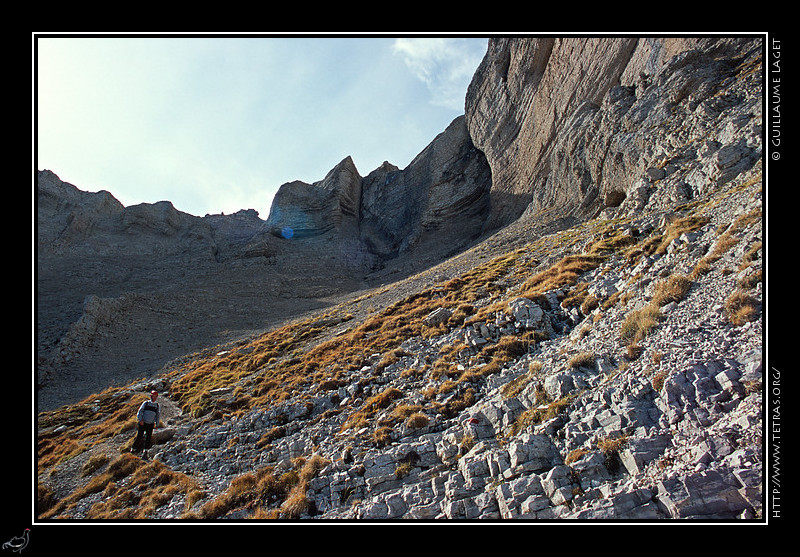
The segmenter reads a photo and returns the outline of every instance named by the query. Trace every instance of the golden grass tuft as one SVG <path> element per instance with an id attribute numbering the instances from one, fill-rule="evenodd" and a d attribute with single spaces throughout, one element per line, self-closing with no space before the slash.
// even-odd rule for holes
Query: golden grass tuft
<path id="1" fill-rule="evenodd" d="M 523 284 L 520 295 L 529 299 L 534 300 L 546 292 L 567 286 L 575 285 L 579 276 L 584 273 L 598 267 L 606 259 L 602 255 L 590 254 L 568 255 L 548 269 L 534 275 Z"/>
<path id="2" fill-rule="evenodd" d="M 227 490 L 212 500 L 207 502 L 195 513 L 198 518 L 207 519 L 219 518 L 237 509 L 244 509 L 252 512 L 253 518 L 294 518 L 309 510 L 309 502 L 306 495 L 309 480 L 331 462 L 315 453 L 309 458 L 301 458 L 294 460 L 294 469 L 276 476 L 273 466 L 265 466 L 253 472 L 244 474 L 233 479 Z M 202 494 L 190 492 L 195 499 Z M 191 506 L 187 495 L 187 507 Z M 266 510 L 270 507 L 276 507 L 271 510 Z"/>
<path id="3" fill-rule="evenodd" d="M 687 295 L 693 283 L 692 279 L 688 275 L 671 275 L 667 280 L 660 282 L 656 285 L 652 301 L 655 304 L 660 307 L 672 302 L 679 302 Z"/>
<path id="4" fill-rule="evenodd" d="M 758 304 L 757 300 L 742 290 L 737 290 L 725 301 L 725 311 L 729 321 L 735 326 L 741 326 L 748 322 L 755 320 L 758 315 Z"/>
<path id="5" fill-rule="evenodd" d="M 360 428 L 366 426 L 371 418 L 379 411 L 388 407 L 394 401 L 403 397 L 403 393 L 398 388 L 390 387 L 367 399 L 361 409 L 351 415 L 341 426 L 341 432 L 349 429 Z"/>
<path id="6" fill-rule="evenodd" d="M 598 448 L 606 455 L 615 455 L 619 453 L 619 451 L 627 445 L 629 438 L 626 434 L 619 437 L 608 437 L 600 439 L 597 444 Z"/>
<path id="7" fill-rule="evenodd" d="M 701 228 L 710 222 L 710 218 L 703 216 L 692 215 L 680 218 L 674 220 L 668 224 L 666 229 L 655 249 L 655 253 L 662 254 L 666 253 L 667 248 L 672 241 L 678 238 L 683 234 L 693 232 Z"/>
<path id="8" fill-rule="evenodd" d="M 569 360 L 568 364 L 570 368 L 574 369 L 582 367 L 590 367 L 594 366 L 595 362 L 595 355 L 590 352 L 583 352 L 574 356 Z"/>
<path id="9" fill-rule="evenodd" d="M 662 317 L 659 307 L 655 304 L 651 303 L 640 309 L 635 310 L 628 314 L 621 327 L 621 337 L 624 342 L 630 344 L 637 344 L 647 336 L 659 323 Z"/>
<path id="10" fill-rule="evenodd" d="M 415 412 L 406 419 L 405 424 L 408 428 L 413 429 L 419 429 L 427 426 L 430 422 L 430 418 L 426 414 L 419 412 Z"/>
<path id="11" fill-rule="evenodd" d="M 104 454 L 99 454 L 95 455 L 92 455 L 83 466 L 81 470 L 81 476 L 85 477 L 90 475 L 109 462 L 109 457 Z"/>
<path id="12" fill-rule="evenodd" d="M 578 395 L 578 393 L 572 393 L 554 401 L 550 400 L 541 384 L 536 385 L 536 401 L 532 407 L 522 412 L 512 424 L 506 436 L 516 436 L 530 426 L 542 423 L 556 417 L 564 411 Z"/>
<path id="13" fill-rule="evenodd" d="M 578 449 L 574 449 L 568 453 L 564 461 L 564 463 L 568 465 L 578 461 L 584 456 L 589 453 L 589 451 L 581 448 L 576 448 Z"/>
<path id="14" fill-rule="evenodd" d="M 307 496 L 308 482 L 322 469 L 331 462 L 315 453 L 312 457 L 305 461 L 299 471 L 299 480 L 297 484 L 293 486 L 280 508 L 282 515 L 287 518 L 297 518 L 305 512 L 310 510 L 310 502 Z"/>

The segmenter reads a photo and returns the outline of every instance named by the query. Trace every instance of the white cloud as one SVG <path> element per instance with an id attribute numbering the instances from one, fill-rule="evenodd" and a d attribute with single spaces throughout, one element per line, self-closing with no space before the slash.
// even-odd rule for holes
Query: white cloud
<path id="1" fill-rule="evenodd" d="M 425 83 L 431 94 L 431 103 L 456 110 L 463 110 L 466 89 L 477 67 L 485 53 L 486 39 L 446 38 L 397 38 L 393 46 L 393 52 L 401 57 L 406 65 L 415 76 Z"/>

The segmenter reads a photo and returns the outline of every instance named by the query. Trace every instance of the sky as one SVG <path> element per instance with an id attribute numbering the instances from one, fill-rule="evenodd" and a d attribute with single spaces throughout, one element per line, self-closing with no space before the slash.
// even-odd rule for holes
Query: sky
<path id="1" fill-rule="evenodd" d="M 83 191 L 107 190 L 125 206 L 168 200 L 179 210 L 198 216 L 254 209 L 266 220 L 274 195 L 281 184 L 292 181 L 317 182 L 349 155 L 363 177 L 386 161 L 404 169 L 453 119 L 464 113 L 464 98 L 469 83 L 487 48 L 487 38 L 443 35 L 410 37 L 358 36 L 350 37 L 249 36 L 245 37 L 127 36 L 35 36 L 35 110 L 34 114 L 35 164 L 38 170 L 49 170 Z"/>

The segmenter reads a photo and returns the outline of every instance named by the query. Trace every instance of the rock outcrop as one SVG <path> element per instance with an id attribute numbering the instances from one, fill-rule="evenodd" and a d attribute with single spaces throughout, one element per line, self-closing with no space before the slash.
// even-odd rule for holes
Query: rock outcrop
<path id="1" fill-rule="evenodd" d="M 688 124 L 692 117 L 703 123 L 740 102 L 753 111 L 761 108 L 723 91 L 738 74 L 740 61 L 753 56 L 759 42 L 746 38 L 623 38 L 544 38 L 491 40 L 489 49 L 470 86 L 466 99 L 466 115 L 471 138 L 486 156 L 492 170 L 491 215 L 489 226 L 507 225 L 526 211 L 534 216 L 544 212 L 588 218 L 597 215 L 604 207 L 613 207 L 656 180 L 672 159 L 683 156 L 692 136 L 701 137 L 704 131 Z M 674 185 L 687 197 L 697 193 L 691 184 Z M 737 126 L 753 120 L 746 113 L 731 125 Z M 758 152 L 743 155 L 752 164 Z"/>
<path id="2" fill-rule="evenodd" d="M 388 258 L 416 248 L 439 250 L 443 247 L 453 253 L 482 234 L 489 207 L 488 193 L 491 183 L 491 176 L 484 155 L 475 148 L 467 132 L 464 117 L 459 117 L 402 171 L 387 163 L 366 176 L 362 188 L 361 221 L 361 238 L 372 252 Z"/>
<path id="3" fill-rule="evenodd" d="M 286 239 L 318 236 L 333 231 L 344 238 L 357 238 L 359 210 L 361 195 L 361 178 L 351 158 L 347 157 L 326 175 L 322 181 L 311 185 L 298 181 L 283 184 L 275 195 L 266 224 L 273 235 Z"/>
<path id="4" fill-rule="evenodd" d="M 439 248 L 444 245 L 452 253 L 482 233 L 489 206 L 488 193 L 491 183 L 491 176 L 484 157 L 471 143 L 463 116 L 456 119 L 403 170 L 386 161 L 362 179 L 350 156 L 342 161 L 322 181 L 312 184 L 296 181 L 282 185 L 275 196 L 266 225 L 273 235 L 287 239 L 311 237 L 329 234 L 345 240 L 360 240 L 369 252 L 383 259 L 390 259 L 416 248 Z"/>

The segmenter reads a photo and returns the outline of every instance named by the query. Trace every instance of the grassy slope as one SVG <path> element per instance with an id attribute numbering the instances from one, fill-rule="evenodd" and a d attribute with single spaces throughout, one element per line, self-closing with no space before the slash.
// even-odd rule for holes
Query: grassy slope
<path id="1" fill-rule="evenodd" d="M 695 202 L 678 209 L 679 217 L 664 229 L 640 237 L 624 232 L 626 221 L 595 220 L 533 240 L 526 245 L 482 262 L 470 270 L 430 287 L 424 288 L 364 317 L 354 317 L 353 308 L 377 302 L 377 290 L 319 315 L 283 326 L 226 351 L 208 350 L 206 355 L 196 355 L 163 374 L 170 383 L 169 398 L 200 426 L 216 418 L 234 415 L 287 400 L 301 392 L 309 393 L 339 388 L 346 369 L 360 369 L 373 353 L 384 355 L 377 371 L 393 361 L 402 342 L 412 337 L 439 335 L 467 323 L 482 320 L 520 295 L 533 299 L 554 288 L 566 288 L 568 305 L 611 304 L 619 300 L 592 300 L 578 281 L 580 274 L 597 267 L 613 254 L 620 255 L 626 265 L 634 266 L 642 255 L 662 252 L 671 240 L 708 222 L 703 213 L 715 202 Z M 37 464 L 40 477 L 37 514 L 44 518 L 59 516 L 89 494 L 104 492 L 104 502 L 92 508 L 94 517 L 143 518 L 178 491 L 190 500 L 203 497 L 197 482 L 156 462 L 147 463 L 125 452 L 135 429 L 134 414 L 145 395 L 133 392 L 128 386 L 108 389 L 81 402 L 38 415 Z M 56 494 L 48 488 L 46 478 L 83 453 L 110 442 L 120 449 L 120 456 L 108 462 L 89 458 L 69 494 Z M 657 316 L 659 306 L 680 295 L 694 278 L 690 275 L 663 286 L 648 315 L 631 316 L 620 334 L 632 346 L 641 341 Z M 291 500 L 291 491 L 304 474 L 302 466 L 294 479 L 251 476 L 231 485 L 233 490 L 244 492 L 266 484 L 275 498 Z M 526 348 L 535 339 L 520 337 L 481 354 L 491 362 L 479 369 L 485 375 Z M 342 410 L 349 413 L 344 427 L 363 427 L 385 400 L 369 400 L 364 406 Z M 468 368 L 455 375 L 452 366 L 432 365 L 428 374 L 448 373 L 453 382 L 473 380 L 475 371 Z M 435 327 L 427 327 L 422 321 L 432 311 L 443 306 L 454 311 L 447 322 Z M 472 403 L 469 399 L 452 402 L 458 406 L 431 409 L 443 413 L 453 413 Z M 208 393 L 219 388 L 233 389 L 224 405 Z M 116 483 L 123 478 L 130 478 L 124 490 Z M 107 466 L 103 474 L 93 474 L 94 469 Z M 702 264 L 714 264 L 711 253 Z M 236 502 L 232 493 L 224 507 Z M 743 187 L 760 182 L 760 175 Z M 694 273 L 705 272 L 699 264 Z M 206 509 L 210 517 L 219 513 Z"/>

